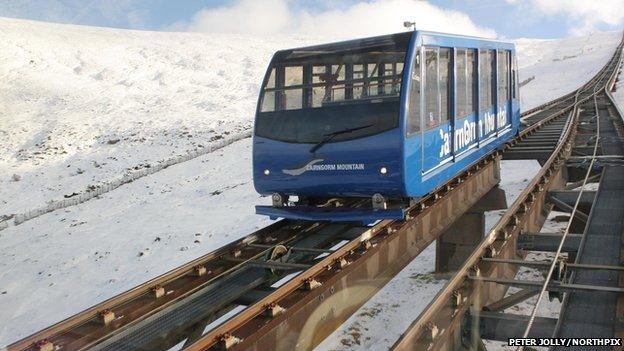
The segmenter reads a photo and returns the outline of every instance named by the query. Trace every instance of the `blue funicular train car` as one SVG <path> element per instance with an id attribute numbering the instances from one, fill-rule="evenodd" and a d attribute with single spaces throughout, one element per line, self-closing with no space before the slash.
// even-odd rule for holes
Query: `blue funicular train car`
<path id="1" fill-rule="evenodd" d="M 272 196 L 272 206 L 256 206 L 256 213 L 270 216 L 305 220 L 358 221 L 369 223 L 382 219 L 404 219 L 404 210 L 410 200 L 426 195 L 517 134 L 520 118 L 515 49 L 513 43 L 472 37 L 411 30 L 403 33 L 279 51 L 273 57 L 264 79 L 258 103 L 253 141 L 253 174 L 255 188 L 259 193 Z M 349 201 L 356 202 L 358 206 L 348 206 Z"/>

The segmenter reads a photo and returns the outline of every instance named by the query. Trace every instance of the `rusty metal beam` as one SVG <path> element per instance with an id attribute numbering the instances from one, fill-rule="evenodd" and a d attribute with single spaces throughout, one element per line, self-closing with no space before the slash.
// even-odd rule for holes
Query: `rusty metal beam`
<path id="1" fill-rule="evenodd" d="M 520 250 L 555 252 L 562 238 L 562 233 L 526 233 L 518 236 L 517 241 L 517 248 Z M 562 252 L 576 252 L 580 245 L 582 234 L 567 234 L 564 244 L 562 248 Z"/>
<path id="2" fill-rule="evenodd" d="M 483 307 L 483 311 L 499 312 L 511 307 L 533 296 L 537 295 L 538 291 L 530 289 L 524 289 L 501 299 L 488 305 Z"/>
<path id="3" fill-rule="evenodd" d="M 551 281 L 547 286 L 547 291 L 560 292 L 588 291 L 599 292 L 620 293 L 624 293 L 624 288 L 620 288 L 607 286 L 599 286 L 583 284 L 576 284 L 562 283 L 558 281 Z M 493 283 L 506 286 L 510 286 L 528 289 L 541 289 L 544 285 L 545 281 L 535 281 L 511 279 L 498 278 L 474 276 L 469 276 L 471 280 L 488 283 Z"/>
<path id="4" fill-rule="evenodd" d="M 550 202 L 554 204 L 555 205 L 555 209 L 566 212 L 570 213 L 574 212 L 574 218 L 578 218 L 579 219 L 585 223 L 587 223 L 588 219 L 588 215 L 577 208 L 575 212 L 573 207 L 562 201 L 556 197 L 550 196 L 551 197 L 547 200 Z"/>
<path id="5" fill-rule="evenodd" d="M 580 193 L 579 191 L 569 190 L 557 190 L 549 192 L 549 198 L 555 198 L 568 205 L 573 207 Z M 589 207 L 593 204 L 596 193 L 596 191 L 589 191 L 585 190 L 587 191 L 583 191 L 579 204 L 579 206 L 585 207 Z"/>
<path id="6" fill-rule="evenodd" d="M 565 186 L 564 190 L 572 190 L 581 186 L 585 181 L 584 179 L 580 179 L 582 180 L 575 181 L 570 183 Z M 587 183 L 597 182 L 599 181 L 602 174 L 603 173 L 598 173 L 591 176 L 587 179 Z"/>
<path id="7" fill-rule="evenodd" d="M 494 340 L 503 342 L 507 342 L 509 338 L 515 338 L 522 334 L 528 322 L 528 316 L 484 311 L 480 311 L 477 316 L 480 320 L 479 324 L 481 328 L 481 338 L 488 340 Z M 528 336 L 530 338 L 550 338 L 555 328 L 557 322 L 557 318 L 537 317 L 534 322 L 534 326 Z"/>

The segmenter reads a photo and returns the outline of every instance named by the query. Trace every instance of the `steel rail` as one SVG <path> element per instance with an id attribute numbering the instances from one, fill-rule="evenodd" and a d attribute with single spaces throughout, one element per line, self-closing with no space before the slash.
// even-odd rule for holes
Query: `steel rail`
<path id="1" fill-rule="evenodd" d="M 442 309 L 450 310 L 451 323 L 447 320 L 445 324 L 449 324 L 449 328 L 456 328 L 460 327 L 459 316 L 464 314 L 474 298 L 475 291 L 470 289 L 469 278 L 472 272 L 481 273 L 480 262 L 482 257 L 493 257 L 506 246 L 515 245 L 515 238 L 519 233 L 523 223 L 527 219 L 525 215 L 529 209 L 535 202 L 539 193 L 547 186 L 551 178 L 560 169 L 567 154 L 571 153 L 573 139 L 575 132 L 576 118 L 580 104 L 591 98 L 593 94 L 586 95 L 588 90 L 601 83 L 608 74 L 610 78 L 615 72 L 612 68 L 615 62 L 619 62 L 624 42 L 624 36 L 609 62 L 588 82 L 575 92 L 577 97 L 583 97 L 579 100 L 575 98 L 575 104 L 570 108 L 563 108 L 562 112 L 572 110 L 565 128 L 554 151 L 540 170 L 471 255 L 460 269 L 451 278 L 425 309 L 393 345 L 391 349 L 413 349 L 419 346 L 424 347 L 417 341 L 424 337 L 426 345 L 443 345 L 444 341 L 434 340 L 444 333 L 449 337 L 454 334 L 454 330 L 441 329 L 437 327 L 436 323 L 447 317 L 438 316 Z M 515 144 L 515 140 L 507 144 L 509 148 Z M 532 130 L 526 130 L 523 134 L 529 134 Z M 455 296 L 461 296 L 460 301 Z M 468 290 L 467 296 L 463 294 Z"/>
<path id="2" fill-rule="evenodd" d="M 615 108 L 616 112 L 620 116 L 620 120 L 624 123 L 624 108 L 619 107 L 619 104 L 615 103 L 616 99 L 614 97 L 611 92 L 615 90 L 616 79 L 618 76 L 617 72 L 621 73 L 624 63 L 624 54 L 620 55 L 620 59 L 615 68 L 616 72 L 611 78 L 611 79 L 605 88 L 605 92 L 607 96 L 611 101 Z M 616 309 L 619 315 L 624 315 L 624 296 L 620 296 L 618 300 Z M 624 327 L 620 326 L 615 329 L 615 336 L 624 339 Z M 624 275 L 620 274 L 620 286 L 624 286 Z M 624 138 L 624 131 L 620 129 L 617 131 L 621 138 Z"/>
<path id="3" fill-rule="evenodd" d="M 525 329 L 522 338 L 527 338 L 535 320 L 541 300 L 547 289 L 553 275 L 559 257 L 560 257 L 565 240 L 570 231 L 575 215 L 577 212 L 583 194 L 595 162 L 600 140 L 600 122 L 596 91 L 599 85 L 595 85 L 593 94 L 597 125 L 596 130 L 596 136 L 591 161 L 586 173 L 578 195 L 575 201 L 575 203 L 570 213 L 570 217 L 563 233 L 557 249 L 551 263 L 543 285 L 541 288 L 531 313 Z M 519 351 L 525 348 L 523 346 L 518 346 L 516 350 Z M 582 236 L 581 242 L 585 241 L 585 235 Z M 578 101 L 578 96 L 574 99 Z"/>
<path id="4" fill-rule="evenodd" d="M 154 294 L 154 287 L 162 287 L 179 279 L 193 274 L 197 268 L 209 266 L 220 257 L 245 247 L 256 247 L 259 252 L 252 257 L 256 258 L 271 249 L 252 245 L 263 237 L 270 236 L 275 232 L 292 226 L 292 236 L 278 243 L 285 243 L 291 241 L 295 238 L 322 225 L 321 223 L 307 223 L 287 221 L 280 221 L 194 260 L 175 269 L 94 306 L 54 325 L 10 345 L 8 350 L 22 350 L 31 348 L 42 340 L 52 340 L 57 336 L 69 333 L 71 329 L 97 319 L 102 311 L 113 311 L 120 306 Z M 382 221 L 359 238 L 354 240 L 328 256 L 317 264 L 277 290 L 272 298 L 301 287 L 302 282 L 318 273 L 318 266 L 334 264 L 338 257 L 342 257 L 354 250 L 363 242 L 368 240 L 380 233 L 384 233 L 396 223 L 392 221 Z M 559 109 L 552 109 L 558 104 L 570 99 L 570 93 L 522 113 L 522 117 L 529 117 L 536 112 L 554 110 L 554 112 L 520 132 L 519 136 L 507 144 L 508 148 L 570 110 L 570 106 Z M 230 266 L 219 274 L 205 278 L 192 288 L 170 300 L 166 302 L 170 304 L 181 299 L 200 288 L 245 264 L 245 262 L 230 262 Z M 427 202 L 436 201 L 442 192 L 437 192 L 427 197 L 410 209 L 411 211 Z M 262 306 L 258 309 L 247 309 L 261 314 L 271 299 L 267 297 L 257 302 L 254 306 Z M 237 315 L 226 324 L 229 328 L 235 323 L 239 322 L 245 317 L 249 318 L 253 313 L 248 312 Z M 134 320 L 124 321 L 125 325 L 140 319 L 158 308 L 162 308 L 163 304 L 154 304 L 151 298 L 153 307 Z M 225 332 L 226 327 L 213 331 L 210 336 L 222 336 Z M 113 332 L 118 329 L 108 327 L 108 333 Z M 458 178 L 453 180 L 448 183 L 457 183 Z"/>
<path id="5" fill-rule="evenodd" d="M 616 114 L 620 115 L 620 119 L 624 124 L 624 112 L 615 101 L 616 101 L 611 92 L 615 85 L 624 60 L 624 47 L 621 47 L 619 60 L 615 65 L 613 73 L 604 87 L 604 92 L 606 96 L 611 102 L 612 105 L 615 109 Z M 581 267 L 588 265 L 578 263 L 582 255 L 582 252 L 586 238 L 584 230 L 574 263 L 569 263 L 566 265 L 572 267 L 576 266 Z M 563 299 L 560 311 L 566 310 L 569 302 L 569 294 L 566 294 Z M 559 319 L 553 331 L 552 337 L 556 337 L 560 330 L 562 321 L 563 320 Z M 618 307 L 618 311 L 624 311 L 624 296 L 619 298 Z M 624 332 L 622 332 L 622 328 L 616 328 L 616 337 L 624 338 Z M 598 156 L 594 156 L 592 161 L 602 158 L 613 158 L 613 155 L 602 155 Z M 569 281 L 573 281 L 576 272 L 573 271 L 569 277 Z M 624 275 L 621 275 L 620 282 L 620 286 L 624 285 Z M 593 176 L 599 179 L 602 177 L 602 172 Z M 590 171 L 592 167 L 590 166 L 587 171 Z M 620 134 L 620 137 L 624 137 L 624 134 Z M 599 122 L 599 116 L 597 116 L 598 124 Z M 624 267 L 618 267 L 616 268 L 624 269 Z M 597 133 L 599 133 L 599 128 L 597 128 Z M 583 182 L 588 181 L 585 178 Z M 578 186 L 579 184 L 573 184 Z"/>

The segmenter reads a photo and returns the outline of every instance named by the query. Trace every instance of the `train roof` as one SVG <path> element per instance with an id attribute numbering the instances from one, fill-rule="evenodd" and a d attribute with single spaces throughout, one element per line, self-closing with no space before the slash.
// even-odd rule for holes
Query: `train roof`
<path id="1" fill-rule="evenodd" d="M 440 36 L 450 38 L 473 40 L 492 42 L 503 44 L 513 45 L 514 43 L 510 41 L 506 41 L 498 39 L 494 39 L 481 37 L 465 35 L 457 34 L 446 33 L 431 31 L 426 31 L 418 30 L 414 32 L 421 34 L 435 36 Z"/>
<path id="2" fill-rule="evenodd" d="M 400 42 L 408 43 L 414 34 L 418 35 L 444 39 L 445 45 L 454 46 L 464 46 L 468 43 L 477 41 L 481 46 L 490 47 L 497 47 L 509 49 L 513 49 L 515 43 L 496 39 L 483 38 L 479 37 L 430 31 L 415 30 L 377 36 L 360 38 L 320 44 L 309 46 L 286 49 L 277 51 L 278 56 L 291 53 L 297 51 L 316 51 L 325 50 L 330 47 L 335 51 L 339 51 L 342 49 L 351 49 L 355 47 L 365 48 L 368 46 L 381 46 L 386 45 L 390 46 Z M 449 43 L 457 43 L 457 45 L 449 45 Z M 427 42 L 424 44 L 433 44 Z"/>
<path id="3" fill-rule="evenodd" d="M 420 44 L 428 45 L 426 44 L 443 46 L 462 47 L 496 48 L 501 49 L 515 50 L 515 44 L 510 41 L 506 41 L 498 39 L 494 39 L 472 36 L 456 34 L 443 33 L 431 31 L 416 31 L 422 38 L 430 37 L 436 39 L 432 42 L 426 40 Z"/>

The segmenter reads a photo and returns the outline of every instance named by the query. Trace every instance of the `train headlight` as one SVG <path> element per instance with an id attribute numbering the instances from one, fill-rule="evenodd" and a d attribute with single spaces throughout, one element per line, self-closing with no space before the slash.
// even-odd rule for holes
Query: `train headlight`
<path id="1" fill-rule="evenodd" d="M 387 174 L 387 170 L 388 171 L 386 167 L 381 167 L 379 171 L 382 175 L 383 175 Z"/>
<path id="2" fill-rule="evenodd" d="M 278 193 L 273 193 L 271 199 L 272 197 L 272 202 L 274 207 L 281 207 L 287 204 L 288 200 L 289 197 L 287 195 Z"/>
<path id="3" fill-rule="evenodd" d="M 270 171 L 269 169 L 265 169 L 263 172 L 264 175 L 266 176 L 270 175 Z"/>

